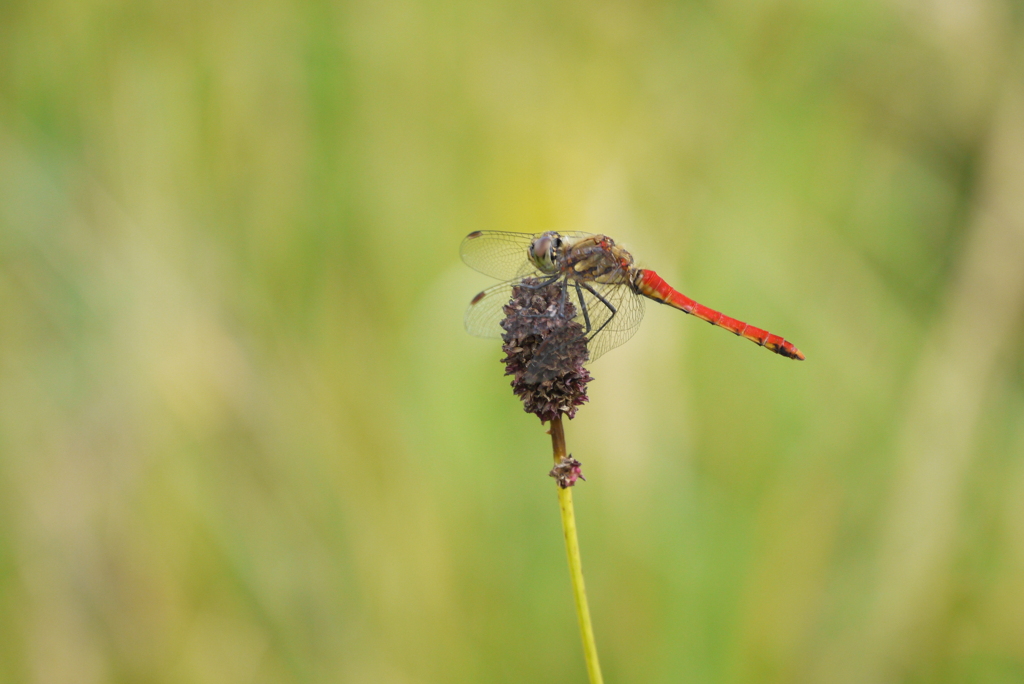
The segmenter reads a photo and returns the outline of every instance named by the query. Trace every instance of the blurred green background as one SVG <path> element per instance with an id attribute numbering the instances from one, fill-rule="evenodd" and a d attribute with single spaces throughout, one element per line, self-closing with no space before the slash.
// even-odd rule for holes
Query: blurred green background
<path id="1" fill-rule="evenodd" d="M 808 359 L 795 364 L 665 307 L 650 306 L 637 337 L 592 365 L 591 401 L 567 427 L 568 444 L 589 478 L 575 493 L 584 565 L 606 682 L 1024 683 L 1024 8 L 1000 0 L 451 2 L 9 0 L 0 3 L 0 682 L 153 682 L 533 683 L 585 681 L 544 429 L 511 395 L 497 344 L 463 332 L 462 309 L 488 281 L 459 262 L 458 243 L 472 229 L 607 232 L 686 294 L 796 342 Z"/>

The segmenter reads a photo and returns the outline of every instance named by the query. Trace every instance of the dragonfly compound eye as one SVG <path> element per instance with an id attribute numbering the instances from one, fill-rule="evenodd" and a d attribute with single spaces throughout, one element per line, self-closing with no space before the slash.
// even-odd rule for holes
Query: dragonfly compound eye
<path id="1" fill-rule="evenodd" d="M 545 273 L 552 273 L 556 267 L 555 265 L 557 257 L 556 250 L 556 242 L 558 239 L 547 233 L 546 233 L 532 241 L 528 251 L 530 259 L 539 270 Z"/>

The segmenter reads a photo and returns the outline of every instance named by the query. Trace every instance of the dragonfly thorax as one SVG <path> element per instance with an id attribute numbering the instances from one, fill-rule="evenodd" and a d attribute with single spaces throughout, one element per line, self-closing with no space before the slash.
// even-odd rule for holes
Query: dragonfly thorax
<path id="1" fill-rule="evenodd" d="M 602 235 L 592 235 L 575 241 L 565 252 L 560 265 L 560 271 L 571 279 L 588 282 L 613 285 L 630 284 L 633 270 L 633 258 L 628 251 L 617 245 L 612 239 Z"/>

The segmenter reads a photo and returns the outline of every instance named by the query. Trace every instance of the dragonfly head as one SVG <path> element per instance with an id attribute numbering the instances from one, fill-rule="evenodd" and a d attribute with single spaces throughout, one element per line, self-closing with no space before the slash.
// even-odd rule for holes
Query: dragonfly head
<path id="1" fill-rule="evenodd" d="M 528 252 L 531 262 L 543 273 L 552 274 L 558 272 L 558 261 L 563 252 L 568 246 L 568 241 L 552 230 L 542 234 L 531 243 Z"/>

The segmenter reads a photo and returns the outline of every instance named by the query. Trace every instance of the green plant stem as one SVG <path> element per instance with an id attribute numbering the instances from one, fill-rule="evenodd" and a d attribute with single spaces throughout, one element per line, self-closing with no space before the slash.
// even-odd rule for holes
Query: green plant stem
<path id="1" fill-rule="evenodd" d="M 591 684 L 603 684 L 586 594 L 577 535 L 572 496 L 572 487 L 561 488 L 557 486 L 564 535 L 575 602 L 580 629 L 586 666 Z M 565 438 L 560 415 L 550 422 L 550 426 L 555 464 L 559 464 L 566 456 Z"/>

